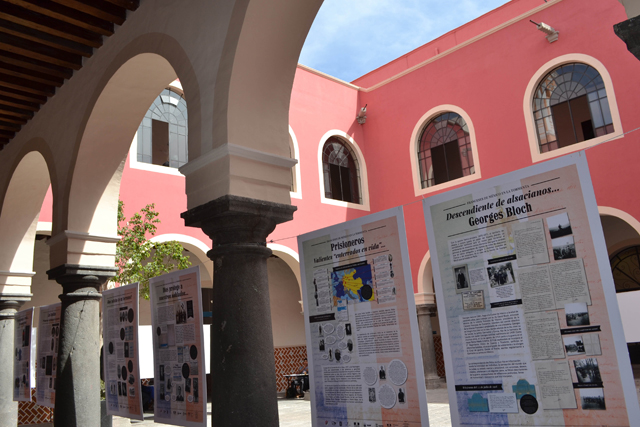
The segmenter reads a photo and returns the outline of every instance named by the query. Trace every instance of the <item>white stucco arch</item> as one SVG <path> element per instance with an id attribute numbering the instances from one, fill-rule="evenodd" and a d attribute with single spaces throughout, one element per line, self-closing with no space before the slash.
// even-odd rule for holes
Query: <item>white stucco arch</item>
<path id="1" fill-rule="evenodd" d="M 157 235 L 150 239 L 151 242 L 162 243 L 170 241 L 178 241 L 181 245 L 198 259 L 196 260 L 191 259 L 192 265 L 199 265 L 202 287 L 212 287 L 213 281 L 213 264 L 207 256 L 207 252 L 212 249 L 209 245 L 194 237 L 182 234 L 174 233 L 163 234 Z"/>
<path id="2" fill-rule="evenodd" d="M 49 168 L 44 156 L 38 151 L 30 151 L 24 155 L 13 169 L 10 181 L 2 195 L 2 203 L 0 213 L 0 233 L 2 240 L 0 247 L 0 293 L 30 294 L 31 280 L 34 274 L 33 269 L 34 243 L 38 221 L 43 200 L 50 184 Z"/>
<path id="3" fill-rule="evenodd" d="M 286 246 L 274 243 L 267 243 L 267 247 L 272 250 L 273 254 L 277 256 L 281 259 L 288 265 L 295 276 L 297 280 L 300 291 L 300 299 L 302 302 L 302 292 L 300 271 L 299 256 L 297 252 L 290 248 Z"/>
<path id="4" fill-rule="evenodd" d="M 419 291 L 415 294 L 416 304 L 435 304 L 435 292 L 433 284 L 433 278 L 430 251 L 427 251 L 421 262 L 417 276 L 417 289 Z"/>
<path id="5" fill-rule="evenodd" d="M 300 152 L 298 142 L 295 133 L 289 124 L 289 138 L 291 149 L 291 157 L 297 161 L 296 165 L 293 168 L 293 191 L 290 192 L 290 196 L 293 198 L 302 199 L 301 182 Z"/>
<path id="6" fill-rule="evenodd" d="M 622 221 L 634 231 L 635 231 L 635 236 L 631 233 L 624 233 L 627 235 L 623 238 L 617 237 L 613 242 L 609 239 L 607 250 L 609 256 L 611 256 L 625 248 L 636 245 L 640 245 L 640 222 L 636 218 L 624 211 L 612 207 L 598 206 L 598 210 L 602 221 L 602 218 L 607 216 L 614 217 Z M 605 239 L 608 237 L 605 233 Z"/>

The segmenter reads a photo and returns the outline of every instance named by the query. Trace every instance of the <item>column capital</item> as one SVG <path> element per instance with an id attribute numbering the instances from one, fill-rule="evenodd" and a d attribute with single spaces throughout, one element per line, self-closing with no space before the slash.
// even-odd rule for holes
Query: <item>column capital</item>
<path id="1" fill-rule="evenodd" d="M 615 33 L 627 46 L 628 51 L 634 55 L 638 59 L 640 59 L 640 15 L 614 25 L 613 27 Z"/>
<path id="2" fill-rule="evenodd" d="M 118 271 L 117 267 L 94 266 L 70 264 L 64 264 L 47 271 L 49 280 L 54 280 L 62 286 L 64 294 L 71 294 L 69 293 L 79 294 L 79 289 L 94 288 L 95 292 L 91 290 L 87 293 L 95 294 L 99 291 L 100 287 L 110 278 L 116 275 Z M 100 298 L 99 292 L 96 298 Z M 88 295 L 82 295 L 88 297 Z"/>
<path id="3" fill-rule="evenodd" d="M 9 319 L 13 319 L 15 316 L 15 314 L 24 303 L 30 301 L 33 295 L 31 294 L 0 294 L 0 320 Z"/>
<path id="4" fill-rule="evenodd" d="M 186 226 L 201 228 L 212 240 L 215 252 L 215 246 L 232 245 L 249 245 L 266 246 L 266 238 L 274 230 L 276 225 L 293 219 L 293 214 L 297 208 L 295 206 L 230 195 L 226 195 L 219 198 L 189 210 L 181 214 Z"/>
<path id="5" fill-rule="evenodd" d="M 436 317 L 437 315 L 437 305 L 435 304 L 418 304 L 420 305 L 416 305 L 417 315 L 420 316 L 428 315 L 430 317 Z"/>

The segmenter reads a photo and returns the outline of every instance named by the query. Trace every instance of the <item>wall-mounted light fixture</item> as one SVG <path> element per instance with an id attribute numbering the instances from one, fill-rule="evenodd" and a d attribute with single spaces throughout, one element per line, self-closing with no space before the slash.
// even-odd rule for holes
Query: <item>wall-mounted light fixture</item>
<path id="1" fill-rule="evenodd" d="M 546 34 L 546 38 L 550 44 L 558 40 L 559 32 L 554 29 L 554 28 L 547 24 L 542 22 L 541 23 L 537 23 L 531 20 L 529 21 L 535 25 L 536 25 L 537 29 L 541 31 Z"/>
<path id="2" fill-rule="evenodd" d="M 357 115 L 357 122 L 361 125 L 362 125 L 366 123 L 367 116 L 366 115 L 367 109 L 366 109 L 368 104 L 367 104 L 363 107 L 362 107 Z"/>

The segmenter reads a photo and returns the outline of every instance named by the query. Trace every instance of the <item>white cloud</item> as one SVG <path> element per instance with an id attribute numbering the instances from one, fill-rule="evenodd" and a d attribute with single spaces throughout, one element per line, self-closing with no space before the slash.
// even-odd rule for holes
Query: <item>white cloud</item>
<path id="1" fill-rule="evenodd" d="M 454 1 L 420 0 L 325 0 L 312 27 L 302 51 L 300 58 L 301 63 L 347 81 L 351 81 L 384 64 L 448 32 L 507 2 L 506 0 L 458 0 Z"/>

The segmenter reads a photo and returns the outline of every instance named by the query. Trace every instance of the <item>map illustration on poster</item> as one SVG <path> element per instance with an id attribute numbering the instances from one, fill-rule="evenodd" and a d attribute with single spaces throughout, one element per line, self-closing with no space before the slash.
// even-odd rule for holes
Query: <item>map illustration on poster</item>
<path id="1" fill-rule="evenodd" d="M 139 286 L 137 282 L 126 286 L 121 286 L 102 292 L 103 332 L 103 354 L 105 389 L 107 405 L 107 414 L 130 418 L 139 420 L 143 420 L 141 386 L 139 370 L 139 353 L 138 338 Z"/>
<path id="2" fill-rule="evenodd" d="M 429 426 L 422 359 L 402 208 L 395 208 L 299 236 L 298 245 L 300 253 L 305 322 L 312 402 L 312 426 Z"/>
<path id="3" fill-rule="evenodd" d="M 202 309 L 200 275 L 198 266 L 170 273 L 151 279 L 149 284 L 151 305 L 155 378 L 154 387 L 154 413 L 156 421 L 163 423 L 191 427 L 207 427 L 207 413 L 206 378 L 204 357 L 203 317 Z"/>
<path id="4" fill-rule="evenodd" d="M 428 198 L 423 203 L 433 270 L 443 341 L 452 424 L 480 426 L 563 426 L 640 425 L 640 412 L 597 206 L 584 153 L 577 153 Z"/>
<path id="5" fill-rule="evenodd" d="M 34 362 L 32 356 L 32 352 L 35 347 L 31 340 L 32 334 L 33 307 L 19 312 L 15 314 L 14 345 L 14 384 L 13 401 L 31 401 L 31 380 Z"/>
<path id="6" fill-rule="evenodd" d="M 40 307 L 38 327 L 37 361 L 36 399 L 38 405 L 54 408 L 55 404 L 56 379 L 58 346 L 60 335 L 61 303 L 58 303 Z"/>

